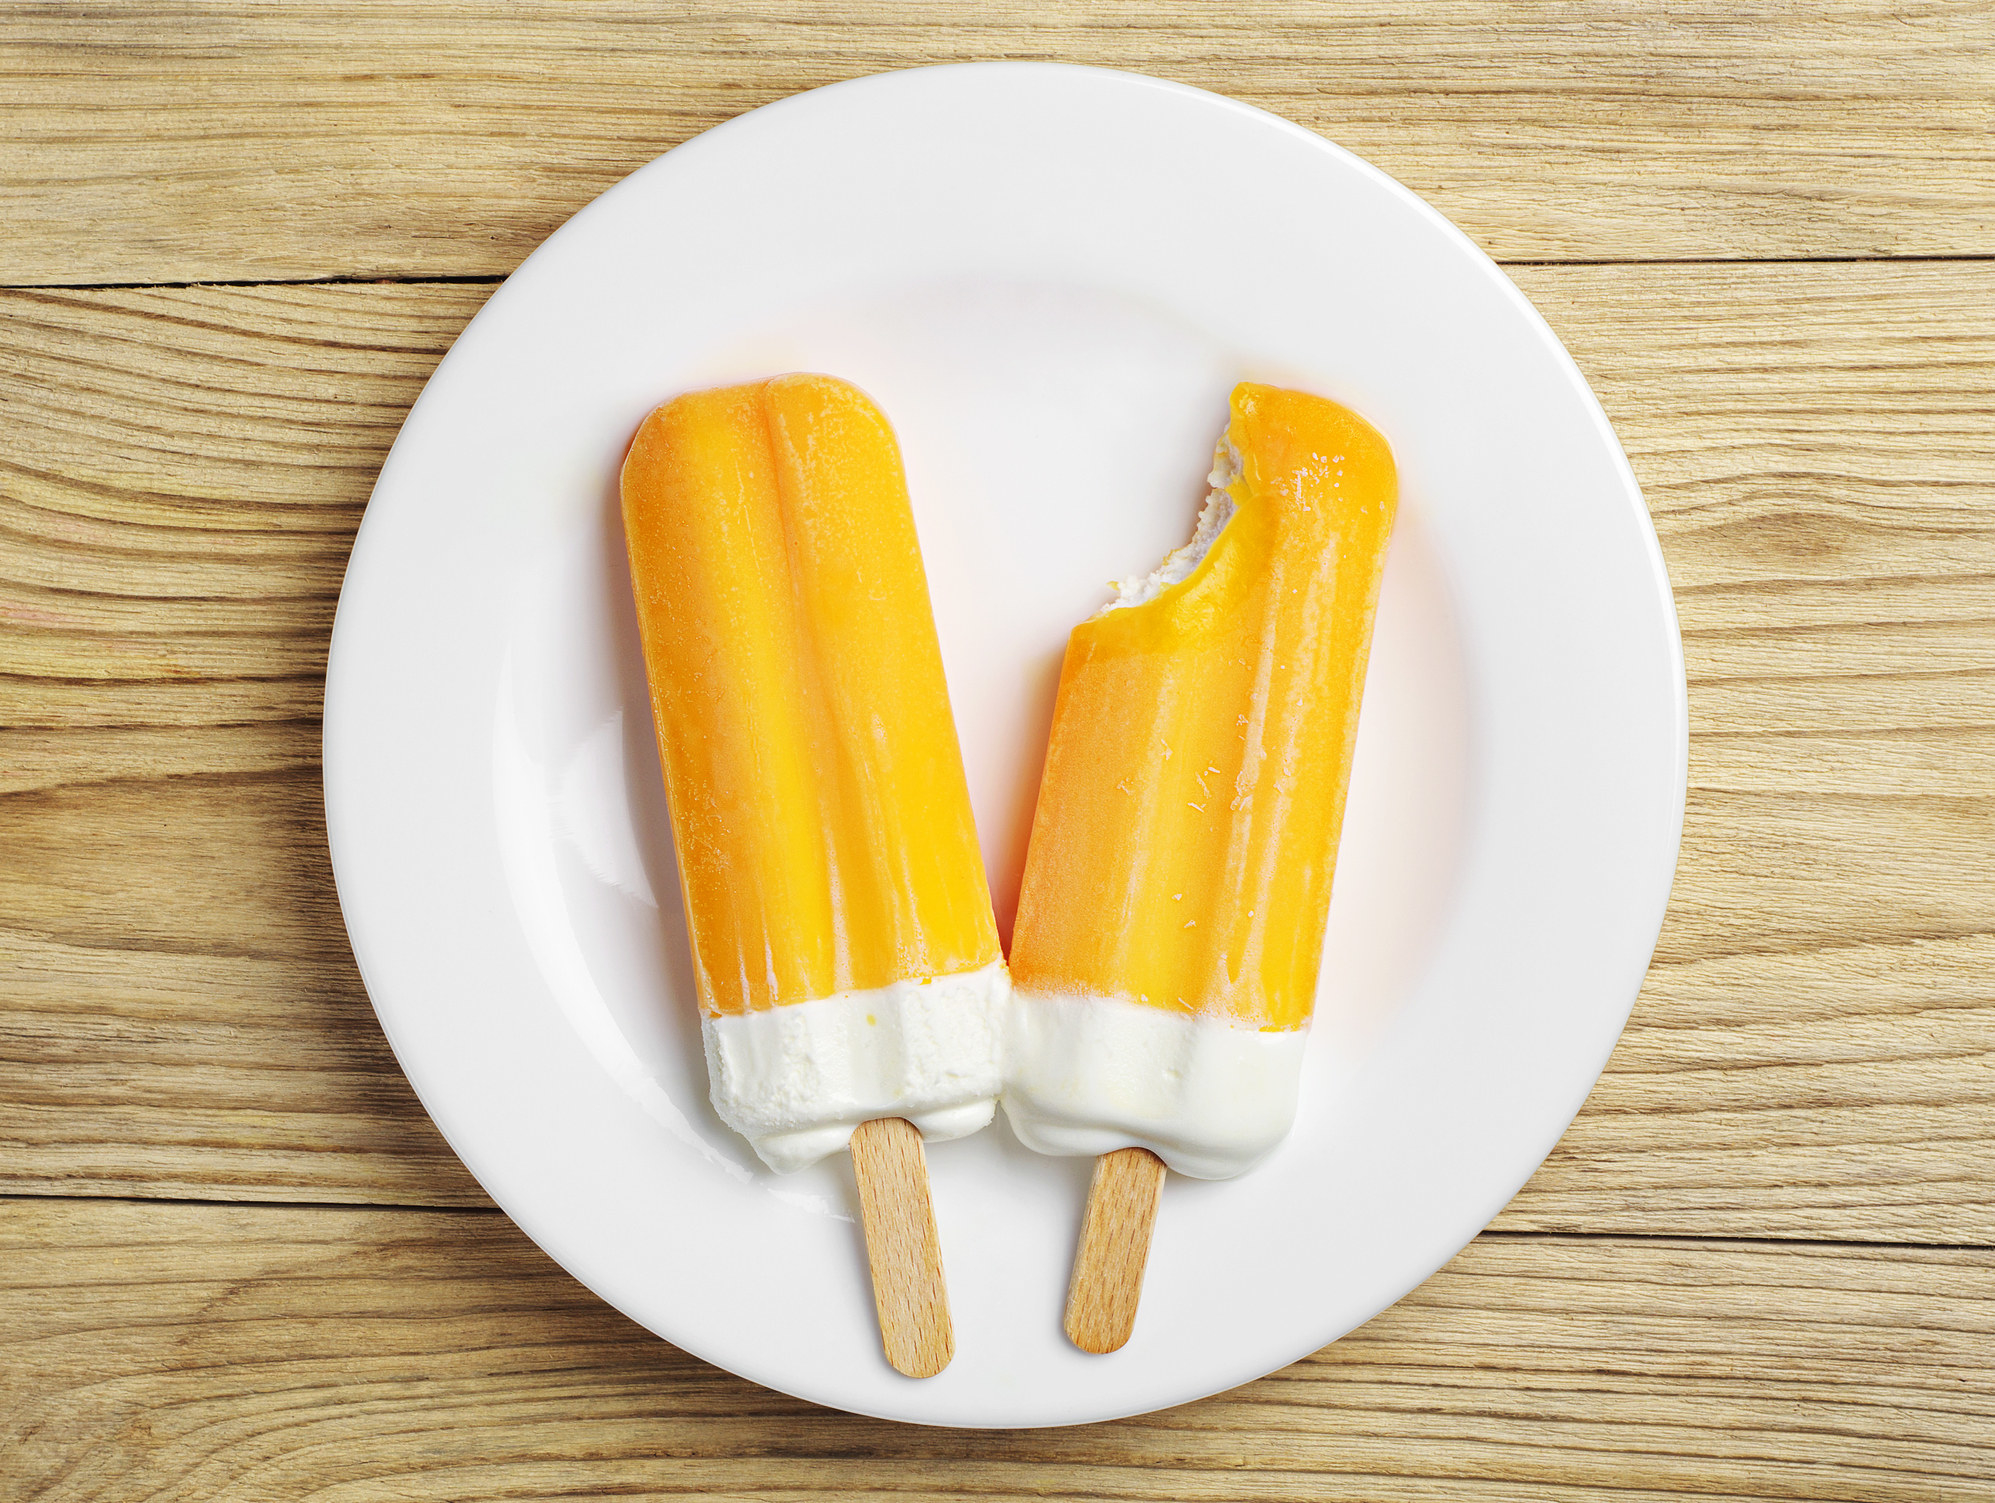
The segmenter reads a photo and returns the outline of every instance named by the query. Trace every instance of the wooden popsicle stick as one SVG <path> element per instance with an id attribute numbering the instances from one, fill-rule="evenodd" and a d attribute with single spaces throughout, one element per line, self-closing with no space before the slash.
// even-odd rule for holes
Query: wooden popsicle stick
<path id="1" fill-rule="evenodd" d="M 1127 1147 L 1097 1158 L 1074 1264 L 1066 1310 L 1065 1329 L 1071 1341 L 1083 1351 L 1102 1355 L 1118 1350 L 1129 1340 L 1136 1316 L 1166 1165 L 1147 1149 Z"/>
<path id="2" fill-rule="evenodd" d="M 920 1130 L 903 1118 L 884 1118 L 862 1123 L 854 1132 L 850 1146 L 883 1348 L 889 1364 L 908 1377 L 927 1378 L 944 1370 L 954 1356 L 953 1330 Z"/>

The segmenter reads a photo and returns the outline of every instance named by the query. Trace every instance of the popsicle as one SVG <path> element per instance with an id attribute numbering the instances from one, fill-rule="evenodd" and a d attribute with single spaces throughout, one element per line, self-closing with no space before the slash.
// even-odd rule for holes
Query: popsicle
<path id="1" fill-rule="evenodd" d="M 637 432 L 622 470 L 622 499 L 634 594 L 679 863 L 714 1108 L 773 1170 L 792 1171 L 851 1144 L 889 1356 L 903 1371 L 946 1364 L 947 1320 L 920 1141 L 961 1137 L 989 1123 L 1000 1086 L 1007 981 L 970 806 L 898 448 L 886 418 L 858 388 L 829 376 L 791 375 L 682 396 L 653 411 Z M 896 1355 L 890 1323 L 910 1300 L 921 1309 L 919 1350 Z M 917 1269 L 916 1289 L 882 1287 L 898 1261 Z M 919 1203 L 910 1210 L 891 1188 L 896 1178 Z"/>
<path id="2" fill-rule="evenodd" d="M 1379 432 L 1339 404 L 1300 392 L 1244 383 L 1232 392 L 1231 415 L 1193 540 L 1149 576 L 1120 581 L 1116 600 L 1073 630 L 1066 650 L 1010 955 L 1014 989 L 1004 1107 L 1019 1139 L 1045 1154 L 1101 1155 L 1069 1295 L 1068 1332 L 1086 1350 L 1115 1350 L 1129 1335 L 1163 1166 L 1200 1179 L 1232 1177 L 1260 1162 L 1290 1129 L 1314 997 L 1376 604 L 1398 494 L 1393 458 Z"/>

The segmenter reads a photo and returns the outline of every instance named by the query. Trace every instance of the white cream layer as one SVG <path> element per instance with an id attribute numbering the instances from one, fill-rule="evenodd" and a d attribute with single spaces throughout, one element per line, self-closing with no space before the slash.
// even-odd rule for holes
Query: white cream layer
<path id="1" fill-rule="evenodd" d="M 1119 998 L 1038 993 L 1019 989 L 1010 1012 L 1005 1108 L 1014 1133 L 1029 1147 L 1046 1154 L 1092 1156 L 1132 1145 L 1148 1148 L 1179 1173 L 1202 1179 L 1228 1178 L 1251 1168 L 1274 1149 L 1293 1124 L 1307 1030 L 1260 1031 Z"/>
<path id="2" fill-rule="evenodd" d="M 778 1172 L 795 1171 L 846 1147 L 857 1125 L 888 1115 L 909 1118 L 927 1139 L 940 1141 L 972 1134 L 991 1121 L 1002 1082 L 1004 1019 L 1010 982 L 1003 963 L 997 962 L 977 971 L 846 993 L 739 1015 L 702 1018 L 713 1105 L 727 1126 L 747 1138 L 765 1163 Z"/>

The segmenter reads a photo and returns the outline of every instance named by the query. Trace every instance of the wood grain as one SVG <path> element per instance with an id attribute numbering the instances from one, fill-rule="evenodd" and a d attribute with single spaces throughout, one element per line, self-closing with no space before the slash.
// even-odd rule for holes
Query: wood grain
<path id="1" fill-rule="evenodd" d="M 1540 267 L 1516 273 L 1593 379 L 1647 492 L 1677 590 L 1691 681 L 1692 787 L 1683 858 L 1657 963 L 1608 1071 L 1565 1140 L 1497 1224 L 1508 1228 L 1995 1243 L 1995 882 L 1995 464 L 1985 414 L 1995 408 L 1995 265 Z M 345 947 L 326 862 L 316 780 L 318 677 L 343 557 L 378 462 L 429 367 L 488 290 L 448 285 L 0 293 L 0 895 L 0 1186 L 39 1191 L 478 1205 L 482 1198 L 420 1112 L 378 1034 Z"/>
<path id="2" fill-rule="evenodd" d="M 198 1196 L 276 1176 L 289 1197 L 488 1204 L 421 1110 L 379 1032 L 345 943 L 327 862 L 318 769 L 318 717 L 326 642 L 345 557 L 387 443 L 439 355 L 490 289 L 368 287 L 333 295 L 314 289 L 12 295 L 0 311 L 0 823 L 0 998 L 0 1160 L 11 1184 Z"/>
<path id="3" fill-rule="evenodd" d="M 1668 1226 L 1734 1233 L 1995 1242 L 1995 999 L 1988 980 L 1995 939 L 1995 477 L 1985 415 L 1995 403 L 1995 280 L 1986 268 L 1864 267 L 1659 273 L 1637 268 L 1520 271 L 1519 280 L 1570 346 L 1607 407 L 1643 485 L 1672 574 L 1690 678 L 1691 784 L 1684 851 L 1660 947 L 1631 1026 L 1585 1112 L 1499 1225 L 1569 1230 Z M 1629 1209 L 1619 1186 L 1636 1183 L 1643 1207 Z"/>
<path id="4" fill-rule="evenodd" d="M 884 1118 L 860 1124 L 851 1137 L 850 1151 L 883 1350 L 894 1369 L 916 1380 L 934 1376 L 950 1365 L 955 1349 L 945 1276 L 921 1133 L 906 1119 Z"/>
<path id="5" fill-rule="evenodd" d="M 1140 1304 L 1149 1250 L 1166 1169 L 1159 1156 L 1141 1148 L 1124 1148 L 1096 1158 L 1075 1255 L 1064 1320 L 1064 1330 L 1075 1346 L 1094 1355 L 1120 1351 L 1132 1334 Z"/>
<path id="6" fill-rule="evenodd" d="M 552 3 L 162 3 L 72 2 L 12 5 L 0 17 L 0 282 L 49 284 L 509 273 L 528 250 L 591 197 L 656 154 L 749 108 L 816 85 L 910 64 L 998 58 L 1069 61 L 1142 71 L 1213 89 L 1278 112 L 1349 147 L 1421 193 L 1502 258 L 1614 259 L 1990 254 L 1995 248 L 1995 12 L 1978 0 L 1642 4 L 1634 0 L 1524 7 L 1482 0 L 1412 8 L 1391 0 L 1313 0 L 1220 7 L 1184 0 L 1134 7 L 1102 0 L 906 3 Z"/>
<path id="7" fill-rule="evenodd" d="M 15 1201 L 0 1204 L 0 1470 L 12 1496 L 62 1503 L 208 1497 L 246 1500 L 669 1496 L 745 1499 L 1097 1497 L 1138 1500 L 1621 1500 L 1772 1498 L 1884 1503 L 1995 1497 L 1994 1252 L 1486 1236 L 1399 1305 L 1315 1357 L 1230 1394 L 1137 1420 L 1060 1430 L 967 1432 L 897 1425 L 821 1410 L 716 1371 L 648 1335 L 583 1291 L 497 1214 Z"/>
<path id="8" fill-rule="evenodd" d="M 348 4 L 80 0 L 0 9 L 0 282 L 44 289 L 0 294 L 0 1500 L 590 1497 L 1403 1500 L 1995 1500 L 1995 881 L 1995 264 L 1541 265 L 1514 269 L 1596 384 L 1647 492 L 1676 586 L 1691 680 L 1692 788 L 1682 864 L 1659 956 L 1610 1069 L 1559 1148 L 1487 1235 L 1399 1305 L 1307 1362 L 1210 1401 L 1112 1426 L 978 1434 L 895 1426 L 819 1410 L 717 1372 L 637 1329 L 577 1286 L 495 1213 L 421 1112 L 381 1039 L 345 947 L 324 852 L 316 722 L 331 607 L 373 476 L 407 405 L 490 284 L 61 290 L 110 283 L 497 276 L 604 186 L 686 137 L 794 90 L 907 64 L 1012 56 L 1134 67 L 1263 105 L 1353 148 L 1428 197 L 1500 257 L 1558 263 L 1995 255 L 1995 6 L 1979 0 L 1427 6 L 1372 0 L 928 3 L 361 0 Z M 103 1195 L 453 1205 L 456 1211 L 84 1200 Z"/>

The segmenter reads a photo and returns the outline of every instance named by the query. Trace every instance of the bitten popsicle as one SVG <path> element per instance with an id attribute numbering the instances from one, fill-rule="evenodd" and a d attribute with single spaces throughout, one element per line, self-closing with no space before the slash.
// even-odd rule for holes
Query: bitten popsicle
<path id="1" fill-rule="evenodd" d="M 1397 498 L 1396 471 L 1385 439 L 1347 408 L 1302 392 L 1240 384 L 1194 538 L 1149 576 L 1119 582 L 1117 600 L 1072 631 L 1065 657 L 1010 955 L 1014 988 L 1005 1107 L 1019 1139 L 1043 1153 L 1100 1155 L 1068 1304 L 1068 1335 L 1087 1351 L 1116 1350 L 1130 1334 L 1163 1166 L 1200 1178 L 1227 1178 L 1258 1164 L 1290 1129 L 1313 1002 L 1376 604 Z"/>
<path id="2" fill-rule="evenodd" d="M 946 1366 L 951 1342 L 919 1137 L 958 1138 L 988 1124 L 1001 1083 L 1002 1021 L 1008 991 L 897 445 L 886 419 L 859 389 L 828 376 L 792 375 L 682 396 L 654 411 L 637 431 L 622 472 L 623 512 L 647 672 L 681 873 L 714 1107 L 774 1170 L 794 1170 L 851 1144 L 889 1360 L 916 1377 Z M 898 1352 L 896 1326 L 915 1330 Z"/>

